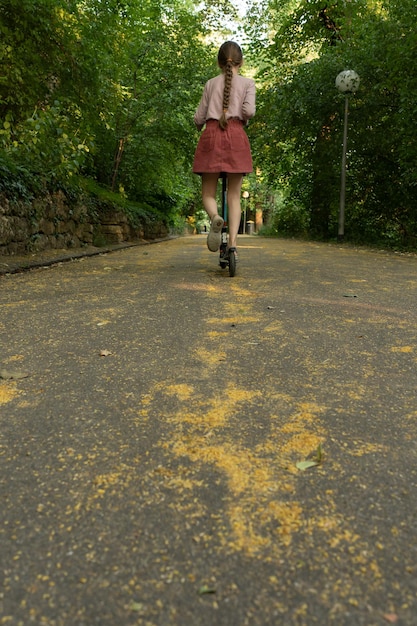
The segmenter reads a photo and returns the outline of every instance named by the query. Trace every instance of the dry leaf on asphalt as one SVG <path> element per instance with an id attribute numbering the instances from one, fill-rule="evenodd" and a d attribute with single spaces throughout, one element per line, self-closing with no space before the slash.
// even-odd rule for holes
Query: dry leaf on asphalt
<path id="1" fill-rule="evenodd" d="M 0 378 L 8 380 L 12 379 L 17 380 L 26 378 L 30 375 L 29 374 L 21 371 L 12 370 L 8 370 L 2 369 L 4 370 L 0 370 Z"/>

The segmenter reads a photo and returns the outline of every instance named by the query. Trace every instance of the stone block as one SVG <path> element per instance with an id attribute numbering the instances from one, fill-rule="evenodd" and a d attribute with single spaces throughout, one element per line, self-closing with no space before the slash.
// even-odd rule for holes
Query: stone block
<path id="1" fill-rule="evenodd" d="M 38 232 L 42 233 L 46 235 L 51 235 L 55 233 L 55 227 L 54 223 L 43 218 L 39 221 L 39 225 Z"/>
<path id="2" fill-rule="evenodd" d="M 67 232 L 71 234 L 72 235 L 74 234 L 76 230 L 76 226 L 75 222 L 71 219 L 66 222 L 67 230 Z"/>
<path id="3" fill-rule="evenodd" d="M 6 245 L 12 241 L 13 237 L 13 230 L 10 222 L 10 218 L 0 215 L 0 245 Z"/>
<path id="4" fill-rule="evenodd" d="M 69 208 L 67 204 L 65 195 L 62 191 L 58 191 L 53 193 L 50 199 L 51 205 L 53 207 L 55 216 L 63 220 L 67 219 L 69 214 Z"/>
<path id="5" fill-rule="evenodd" d="M 72 235 L 72 236 L 68 244 L 70 248 L 79 248 L 82 246 L 82 242 L 80 240 L 76 235 Z"/>
<path id="6" fill-rule="evenodd" d="M 68 231 L 68 226 L 66 221 L 59 221 L 56 226 L 56 232 L 60 234 L 66 234 Z"/>
<path id="7" fill-rule="evenodd" d="M 105 238 L 109 243 L 120 243 L 124 241 L 123 232 L 121 226 L 107 224 L 109 225 L 102 225 L 101 232 Z"/>
<path id="8" fill-rule="evenodd" d="M 117 211 L 113 213 L 107 213 L 101 216 L 100 217 L 100 222 L 104 225 L 108 224 L 113 225 L 118 225 L 123 224 L 128 222 L 127 216 L 121 211 Z"/>
<path id="9" fill-rule="evenodd" d="M 78 205 L 73 208 L 72 213 L 72 218 L 75 222 L 80 223 L 84 223 L 87 221 L 88 217 L 88 211 L 86 206 L 84 205 Z"/>
<path id="10" fill-rule="evenodd" d="M 21 217 L 13 216 L 10 219 L 10 224 L 13 234 L 13 240 L 20 242 L 24 242 L 28 241 L 29 237 L 29 228 L 27 220 Z"/>
<path id="11" fill-rule="evenodd" d="M 42 251 L 49 248 L 50 247 L 49 240 L 48 236 L 44 234 L 38 234 L 40 235 L 36 236 L 30 244 L 30 247 L 33 252 L 37 252 Z"/>
<path id="12" fill-rule="evenodd" d="M 25 254 L 26 250 L 26 247 L 24 242 L 11 242 L 7 247 L 9 256 Z"/>
<path id="13" fill-rule="evenodd" d="M 47 219 L 53 219 L 54 213 L 51 207 L 47 204 L 43 198 L 35 198 L 32 203 L 32 213 L 36 218 L 38 220 L 44 217 Z"/>
<path id="14" fill-rule="evenodd" d="M 29 233 L 30 237 L 34 235 L 39 232 L 40 229 L 38 221 L 31 221 L 29 225 Z"/>
<path id="15" fill-rule="evenodd" d="M 92 224 L 86 223 L 82 223 L 84 224 L 79 224 L 76 226 L 75 233 L 74 233 L 81 241 L 85 241 L 86 239 L 91 241 L 93 236 L 93 233 L 94 229 Z"/>
<path id="16" fill-rule="evenodd" d="M 56 245 L 57 249 L 64 249 L 66 246 L 66 240 L 65 236 L 61 234 L 57 234 L 55 237 L 56 241 Z"/>

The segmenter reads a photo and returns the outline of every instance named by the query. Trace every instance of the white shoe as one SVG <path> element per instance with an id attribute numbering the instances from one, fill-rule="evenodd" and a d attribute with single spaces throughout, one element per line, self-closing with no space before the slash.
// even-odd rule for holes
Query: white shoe
<path id="1" fill-rule="evenodd" d="M 207 246 L 210 251 L 215 252 L 219 249 L 221 242 L 221 232 L 224 222 L 224 221 L 219 215 L 215 215 L 211 221 L 211 228 L 207 238 Z"/>

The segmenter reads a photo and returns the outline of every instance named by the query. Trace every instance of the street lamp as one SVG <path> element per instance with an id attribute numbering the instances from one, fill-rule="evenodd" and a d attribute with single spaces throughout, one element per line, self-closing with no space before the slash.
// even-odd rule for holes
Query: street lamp
<path id="1" fill-rule="evenodd" d="M 242 196 L 245 202 L 244 203 L 244 212 L 243 229 L 243 233 L 247 232 L 246 231 L 246 227 L 247 207 L 247 201 L 249 197 L 249 192 L 245 190 L 244 192 L 243 190 Z"/>
<path id="2" fill-rule="evenodd" d="M 345 202 L 346 182 L 346 165 L 347 143 L 348 117 L 348 103 L 349 95 L 356 92 L 360 83 L 359 75 L 354 70 L 346 70 L 341 72 L 337 75 L 335 83 L 338 90 L 345 95 L 344 127 L 341 178 L 340 202 L 338 232 L 338 239 L 343 241 L 344 235 Z"/>

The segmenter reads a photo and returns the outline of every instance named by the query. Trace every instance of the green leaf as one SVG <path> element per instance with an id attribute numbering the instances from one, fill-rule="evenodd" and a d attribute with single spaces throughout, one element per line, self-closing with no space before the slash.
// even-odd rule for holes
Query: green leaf
<path id="1" fill-rule="evenodd" d="M 201 595 L 214 594 L 216 593 L 216 589 L 213 588 L 206 585 L 202 585 L 199 589 L 198 593 Z"/>
<path id="2" fill-rule="evenodd" d="M 301 461 L 296 463 L 296 466 L 300 471 L 304 471 L 311 468 L 319 465 L 319 462 L 317 461 Z"/>

